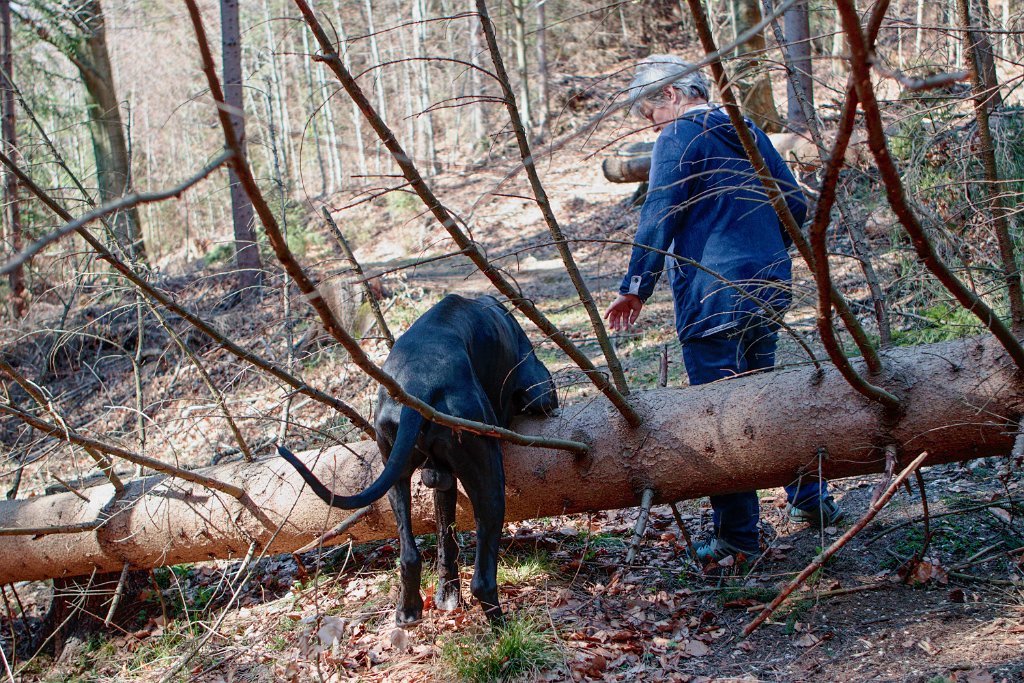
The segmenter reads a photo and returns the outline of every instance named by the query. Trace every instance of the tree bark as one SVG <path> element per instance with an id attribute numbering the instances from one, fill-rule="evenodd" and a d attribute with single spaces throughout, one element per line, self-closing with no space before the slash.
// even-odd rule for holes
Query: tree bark
<path id="1" fill-rule="evenodd" d="M 13 69 L 10 0 L 0 0 L 0 64 L 3 76 L 0 88 L 2 95 L 2 127 L 3 143 L 8 155 L 14 157 L 17 149 L 15 101 L 13 86 Z M 22 232 L 17 192 L 18 188 L 17 178 L 10 172 L 5 170 L 3 184 L 4 220 L 5 233 L 4 238 L 13 254 L 19 252 L 22 247 Z M 23 266 L 19 266 L 9 274 L 10 298 L 11 313 L 16 317 L 23 317 L 28 309 L 24 272 Z"/>
<path id="2" fill-rule="evenodd" d="M 76 25 L 83 31 L 82 40 L 76 43 L 75 52 L 71 57 L 79 71 L 86 89 L 86 100 L 90 132 L 94 152 L 100 201 L 104 203 L 121 197 L 130 192 L 132 183 L 128 146 L 120 116 L 120 102 L 116 94 L 106 40 L 105 21 L 99 0 L 86 0 L 75 12 Z M 115 237 L 135 260 L 146 261 L 146 252 L 137 208 L 133 207 L 119 212 L 112 219 Z"/>
<path id="3" fill-rule="evenodd" d="M 772 93 L 770 80 L 761 60 L 766 44 L 763 32 L 758 32 L 748 41 L 740 46 L 737 51 L 738 65 L 735 74 L 740 93 L 739 100 L 745 114 L 767 133 L 779 132 L 782 128 Z M 736 35 L 739 35 L 760 23 L 762 17 L 759 0 L 737 0 L 735 11 Z"/>
<path id="4" fill-rule="evenodd" d="M 226 103 L 233 109 L 229 113 L 238 138 L 238 143 L 244 155 L 246 146 L 241 63 L 241 50 L 238 0 L 221 0 L 223 84 Z M 241 186 L 234 170 L 230 166 L 228 172 L 231 194 L 233 231 L 235 246 L 235 262 L 239 272 L 240 291 L 246 296 L 252 295 L 260 281 L 261 263 L 254 228 L 254 212 L 249 198 Z"/>
<path id="5" fill-rule="evenodd" d="M 505 446 L 507 521 L 634 506 L 644 488 L 654 488 L 656 503 L 789 484 L 801 475 L 817 476 L 819 449 L 828 451 L 820 467 L 825 477 L 834 478 L 883 471 L 885 445 L 896 444 L 907 458 L 928 450 L 928 465 L 1009 453 L 1016 421 L 1024 406 L 1021 382 L 1003 350 L 992 340 L 968 339 L 948 343 L 894 350 L 886 356 L 887 375 L 878 381 L 905 398 L 906 410 L 898 422 L 888 425 L 878 408 L 853 390 L 832 367 L 819 374 L 812 368 L 798 368 L 734 379 L 694 388 L 644 391 L 630 396 L 647 421 L 634 431 L 608 402 L 596 400 L 565 408 L 558 418 L 520 420 L 514 427 L 522 433 L 575 438 L 592 444 L 591 454 L 578 458 L 561 451 Z M 244 486 L 251 497 L 244 505 L 232 498 L 180 481 L 153 477 L 128 484 L 122 500 L 114 500 L 110 485 L 83 490 L 88 502 L 71 493 L 0 503 L 0 516 L 8 527 L 35 527 L 93 521 L 102 513 L 110 518 L 98 531 L 74 535 L 0 536 L 0 583 L 118 571 L 126 561 L 137 568 L 246 555 L 251 538 L 268 545 L 268 552 L 295 551 L 337 524 L 347 513 L 329 508 L 304 488 L 297 474 L 282 460 L 270 459 L 251 464 L 237 463 L 208 469 L 203 473 Z M 370 441 L 303 456 L 327 485 L 339 492 L 361 491 L 380 469 L 380 457 Z M 395 524 L 384 499 L 347 532 L 357 542 L 393 537 Z M 433 530 L 432 492 L 418 485 L 414 491 L 414 518 L 417 534 Z M 472 527 L 472 515 L 460 494 L 459 525 Z"/>
<path id="6" fill-rule="evenodd" d="M 801 0 L 784 13 L 784 29 L 790 58 L 797 79 L 810 106 L 810 111 L 814 110 L 813 85 L 809 17 L 807 0 Z M 807 131 L 808 124 L 802 104 L 791 80 L 787 80 L 787 114 L 789 129 L 795 132 Z"/>

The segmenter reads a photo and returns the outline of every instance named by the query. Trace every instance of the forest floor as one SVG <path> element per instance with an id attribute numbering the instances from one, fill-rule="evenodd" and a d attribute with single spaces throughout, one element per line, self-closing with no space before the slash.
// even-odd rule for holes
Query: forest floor
<path id="1" fill-rule="evenodd" d="M 765 557 L 748 571 L 708 577 L 690 559 L 669 507 L 657 505 L 634 565 L 623 565 L 637 509 L 560 517 L 508 525 L 499 574 L 502 601 L 512 617 L 508 628 L 494 635 L 476 605 L 448 613 L 433 609 L 429 589 L 423 623 L 408 629 L 394 628 L 396 544 L 387 542 L 327 549 L 322 555 L 260 557 L 236 583 L 239 561 L 219 561 L 156 570 L 133 623 L 93 640 L 75 660 L 57 665 L 44 655 L 13 663 L 21 681 L 157 681 L 210 629 L 216 634 L 171 680 L 210 681 L 418 681 L 500 678 L 561 681 L 1024 681 L 1024 496 L 1019 471 L 1006 472 L 1004 460 L 988 459 L 924 470 L 932 536 L 926 553 L 922 501 L 917 489 L 900 491 L 884 511 L 748 639 L 739 636 L 758 608 L 866 510 L 878 476 L 834 481 L 833 490 L 849 521 L 821 532 L 787 522 L 781 488 L 761 491 Z M 437 190 L 524 291 L 601 364 L 588 324 L 543 223 L 520 177 L 501 184 L 512 165 L 502 162 L 438 177 Z M 570 145 L 540 169 L 565 232 L 602 310 L 612 300 L 629 248 L 609 241 L 630 239 L 637 218 L 628 201 L 634 187 L 610 185 L 600 174 L 600 141 L 588 140 L 584 150 Z M 252 347 L 297 348 L 304 378 L 365 408 L 374 389 L 344 364 L 343 354 L 302 325 L 282 325 L 281 296 L 270 293 L 261 303 L 217 307 L 226 283 L 195 263 L 182 265 L 163 284 Z M 147 454 L 198 467 L 231 457 L 231 440 L 194 372 L 160 354 L 142 370 L 154 417 L 165 426 Z M 402 195 L 394 193 L 338 215 L 367 273 L 452 251 L 446 235 Z M 81 358 L 94 350 L 81 345 L 65 356 L 51 355 L 53 393 L 72 399 L 74 419 L 98 432 L 115 433 L 133 424 L 114 407 L 133 404 L 130 365 L 111 357 L 81 373 Z M 489 293 L 485 280 L 457 256 L 385 276 L 387 319 L 399 331 L 446 292 Z M 632 388 L 655 387 L 662 348 L 669 345 L 669 386 L 686 384 L 673 334 L 670 294 L 661 285 L 636 331 L 615 337 Z M 281 391 L 216 349 L 200 349 L 215 381 L 224 381 L 255 416 L 281 410 Z M 560 353 L 526 327 L 556 378 L 564 404 L 594 394 Z M 322 276 L 343 273 L 343 263 L 310 212 L 303 261 Z M 15 586 L 29 619 L 1 625 L 25 642 L 25 626 L 40 619 L 50 591 L 42 582 Z M 295 404 L 294 423 L 340 439 L 348 427 L 316 404 Z M 799 297 L 787 320 L 813 337 L 813 293 L 806 268 L 798 266 L 795 282 Z M 686 501 L 679 505 L 690 534 L 699 539 L 711 529 L 707 501 Z M 783 338 L 778 362 L 800 362 L 797 345 Z M 473 535 L 460 533 L 465 571 L 471 570 Z M 49 483 L 41 469 L 26 472 L 27 491 Z M 363 344 L 378 362 L 387 354 L 384 344 L 369 338 Z M 856 299 L 860 272 L 837 273 Z M 252 443 L 268 442 L 253 420 L 242 425 Z M 421 538 L 426 565 L 434 558 L 433 536 Z M 352 306 L 347 320 L 358 328 L 361 314 Z M 296 296 L 292 315 L 309 317 Z M 338 284 L 342 303 L 352 290 Z M 314 438 L 296 429 L 294 441 Z"/>

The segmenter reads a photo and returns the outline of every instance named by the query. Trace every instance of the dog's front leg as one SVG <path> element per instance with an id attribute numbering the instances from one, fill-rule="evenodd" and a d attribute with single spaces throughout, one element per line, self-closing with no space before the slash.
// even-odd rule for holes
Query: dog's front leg
<path id="1" fill-rule="evenodd" d="M 434 598 L 435 605 L 441 610 L 448 611 L 456 609 L 460 603 L 460 585 L 458 569 L 458 559 L 459 549 L 455 535 L 455 517 L 457 497 L 457 488 L 453 485 L 446 490 L 434 490 L 435 517 L 438 536 L 437 560 L 438 580 Z"/>
<path id="2" fill-rule="evenodd" d="M 412 531 L 411 508 L 411 476 L 402 476 L 389 491 L 388 496 L 396 521 L 399 534 L 400 548 L 400 597 L 396 612 L 396 623 L 400 625 L 410 625 L 419 622 L 422 617 L 423 602 L 420 593 L 420 586 L 422 562 Z"/>
<path id="3" fill-rule="evenodd" d="M 477 549 L 474 574 L 471 584 L 471 592 L 480 602 L 488 619 L 493 623 L 502 621 L 503 616 L 499 603 L 496 579 L 499 546 L 505 511 L 504 478 L 501 449 L 496 440 L 473 438 L 480 447 L 471 449 L 474 461 L 469 475 L 462 481 L 473 506 L 477 533 Z"/>

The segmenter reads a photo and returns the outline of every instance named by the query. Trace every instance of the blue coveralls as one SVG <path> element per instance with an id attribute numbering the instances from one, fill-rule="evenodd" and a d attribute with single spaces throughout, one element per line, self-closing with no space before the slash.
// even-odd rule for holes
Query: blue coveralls
<path id="1" fill-rule="evenodd" d="M 667 269 L 675 306 L 676 327 L 690 384 L 696 385 L 755 370 L 773 368 L 778 326 L 773 318 L 786 310 L 790 303 L 791 261 L 786 248 L 790 243 L 725 111 L 712 106 L 692 109 L 663 129 L 653 149 L 649 188 L 634 242 L 677 255 L 666 268 L 666 255 L 635 246 L 619 292 L 636 294 L 643 302 L 649 298 L 662 271 Z M 756 492 L 711 496 L 715 535 L 742 551 L 758 551 L 759 506 Z M 793 176 L 764 133 L 754 123 L 746 121 L 771 172 L 775 176 L 798 225 L 806 218 L 807 203 Z M 815 481 L 786 487 L 787 497 L 798 508 L 814 511 L 827 495 L 827 483 Z"/>

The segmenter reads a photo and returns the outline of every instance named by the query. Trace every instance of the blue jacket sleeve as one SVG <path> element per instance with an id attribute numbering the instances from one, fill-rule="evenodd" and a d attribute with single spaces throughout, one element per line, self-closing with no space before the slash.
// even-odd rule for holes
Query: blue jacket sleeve
<path id="1" fill-rule="evenodd" d="M 789 167 L 772 144 L 767 136 L 762 132 L 759 137 L 761 151 L 769 170 L 775 178 L 780 189 L 783 193 L 787 204 L 798 226 L 802 226 L 806 219 L 808 206 L 806 198 Z M 789 247 L 792 243 L 790 236 L 780 222 L 780 228 L 785 245 Z"/>
<path id="2" fill-rule="evenodd" d="M 642 247 L 647 246 L 666 251 L 671 247 L 674 237 L 674 227 L 680 219 L 679 212 L 685 211 L 685 204 L 691 193 L 690 183 L 692 160 L 692 155 L 683 153 L 683 143 L 671 126 L 658 139 L 653 150 L 648 193 L 641 214 L 628 269 L 619 289 L 619 294 L 635 294 L 644 302 L 651 296 L 664 267 L 665 255 Z"/>

